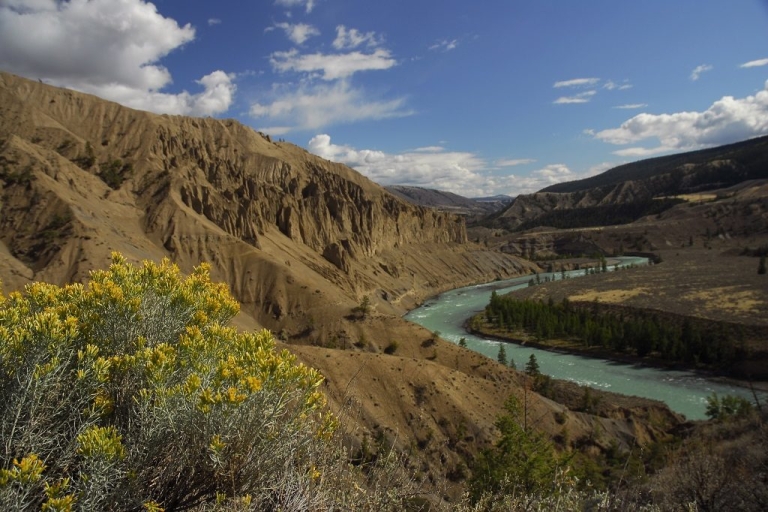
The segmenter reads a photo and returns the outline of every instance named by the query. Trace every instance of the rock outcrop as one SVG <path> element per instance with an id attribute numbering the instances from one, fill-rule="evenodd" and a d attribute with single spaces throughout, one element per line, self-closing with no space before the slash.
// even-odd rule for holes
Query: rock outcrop
<path id="1" fill-rule="evenodd" d="M 512 257 L 482 251 L 468 243 L 463 219 L 404 202 L 348 167 L 319 158 L 290 143 L 277 142 L 233 120 L 203 119 L 153 114 L 133 110 L 86 95 L 0 73 L 0 180 L 2 191 L 0 270 L 6 289 L 15 289 L 36 278 L 59 283 L 84 279 L 91 269 L 104 266 L 114 249 L 135 260 L 171 257 L 186 271 L 203 260 L 212 264 L 214 277 L 227 282 L 248 313 L 260 324 L 279 329 L 318 308 L 319 318 L 332 305 L 348 309 L 365 293 L 389 298 L 381 308 L 401 311 L 423 298 L 450 287 L 517 274 L 527 265 Z"/>

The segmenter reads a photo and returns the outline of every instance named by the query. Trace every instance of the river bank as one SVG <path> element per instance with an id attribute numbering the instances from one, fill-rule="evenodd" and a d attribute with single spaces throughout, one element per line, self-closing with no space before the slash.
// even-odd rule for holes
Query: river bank
<path id="1" fill-rule="evenodd" d="M 706 400 L 713 392 L 722 395 L 734 394 L 752 400 L 750 389 L 730 384 L 719 378 L 713 379 L 710 375 L 672 369 L 662 369 L 640 364 L 636 361 L 626 362 L 541 349 L 528 345 L 507 344 L 507 357 L 521 363 L 527 361 L 531 354 L 535 354 L 542 372 L 555 379 L 567 380 L 581 385 L 630 396 L 636 396 L 662 401 L 675 411 L 691 419 L 706 419 Z M 468 348 L 495 361 L 498 354 L 498 340 L 466 332 L 465 323 L 469 317 L 484 310 L 493 291 L 501 294 L 527 288 L 531 275 L 521 277 L 451 290 L 424 301 L 421 307 L 411 310 L 404 318 L 420 325 L 432 332 L 438 331 L 441 338 L 456 343 L 464 337 Z M 561 272 L 555 274 L 541 274 L 540 278 L 555 277 L 557 282 L 528 289 L 540 289 L 546 286 L 557 286 L 561 284 Z M 638 258 L 622 258 L 622 265 L 644 263 Z M 566 273 L 569 278 L 582 277 L 585 271 L 571 271 Z M 571 286 L 584 282 L 579 279 L 569 279 L 564 282 Z M 593 282 L 593 275 L 585 284 Z M 620 272 L 637 272 L 641 269 Z M 610 270 L 605 276 L 615 274 Z"/>
<path id="2" fill-rule="evenodd" d="M 564 340 L 549 340 L 545 342 L 538 341 L 529 337 L 522 338 L 504 334 L 487 326 L 471 329 L 470 324 L 475 317 L 471 317 L 463 324 L 467 333 L 523 347 L 530 347 L 557 354 L 566 354 L 623 364 L 669 371 L 681 371 L 693 373 L 705 379 L 750 390 L 753 389 L 768 394 L 768 381 L 762 380 L 752 381 L 733 377 L 714 370 L 691 366 L 680 362 L 665 361 L 654 357 L 642 357 L 630 354 L 621 354 L 599 347 L 586 347 L 576 342 Z"/>

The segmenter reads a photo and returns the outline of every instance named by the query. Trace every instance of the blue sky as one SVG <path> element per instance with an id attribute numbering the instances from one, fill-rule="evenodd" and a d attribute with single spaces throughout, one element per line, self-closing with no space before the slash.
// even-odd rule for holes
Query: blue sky
<path id="1" fill-rule="evenodd" d="M 133 107 L 157 112 L 233 118 L 278 138 L 283 138 L 324 157 L 350 165 L 379 183 L 416 185 L 447 190 L 467 196 L 529 193 L 556 182 L 586 177 L 627 161 L 732 142 L 768 133 L 768 3 L 764 0 L 584 0 L 478 1 L 438 0 L 265 0 L 261 1 L 137 0 L 0 0 L 0 69 L 93 94 Z"/>

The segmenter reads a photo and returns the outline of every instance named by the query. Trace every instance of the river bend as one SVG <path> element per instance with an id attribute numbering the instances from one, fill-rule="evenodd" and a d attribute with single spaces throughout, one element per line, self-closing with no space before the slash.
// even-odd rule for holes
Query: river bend
<path id="1" fill-rule="evenodd" d="M 521 370 L 531 355 L 535 354 L 542 372 L 554 378 L 569 380 L 583 385 L 623 394 L 645 397 L 663 401 L 673 410 L 683 414 L 690 419 L 705 419 L 706 398 L 713 393 L 737 395 L 752 400 L 749 390 L 713 381 L 693 372 L 666 370 L 575 355 L 552 352 L 512 343 L 505 343 L 506 356 L 514 361 Z M 456 343 L 464 336 L 469 348 L 493 359 L 497 358 L 499 341 L 469 334 L 464 327 L 465 321 L 474 314 L 483 310 L 488 303 L 494 290 L 501 294 L 526 287 L 531 275 L 512 279 L 451 290 L 427 301 L 420 307 L 409 312 L 405 318 L 432 331 L 439 331 L 443 339 Z M 647 264 L 647 259 L 623 257 L 619 265 L 638 264 Z M 585 275 L 585 270 L 566 272 L 569 277 L 581 277 Z M 560 273 L 550 274 L 541 274 L 541 278 L 560 279 Z"/>

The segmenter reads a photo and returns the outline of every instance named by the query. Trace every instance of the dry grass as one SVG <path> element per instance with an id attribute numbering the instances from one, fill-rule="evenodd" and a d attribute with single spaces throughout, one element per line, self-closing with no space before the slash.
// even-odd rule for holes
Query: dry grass
<path id="1" fill-rule="evenodd" d="M 621 304 L 632 298 L 640 296 L 646 296 L 652 294 L 648 288 L 641 287 L 627 290 L 618 289 L 598 291 L 593 289 L 587 290 L 580 294 L 571 296 L 569 300 L 576 301 L 597 301 L 602 303 Z"/>
<path id="2" fill-rule="evenodd" d="M 733 322 L 755 326 L 768 326 L 768 278 L 756 274 L 758 258 L 732 255 L 735 251 L 686 248 L 686 249 L 657 251 L 662 255 L 664 262 L 658 265 L 593 275 L 582 278 L 554 282 L 520 291 L 520 297 L 546 298 L 551 295 L 556 302 L 567 296 L 572 301 L 594 301 L 640 308 L 653 309 L 683 315 L 691 315 L 711 320 Z"/>

